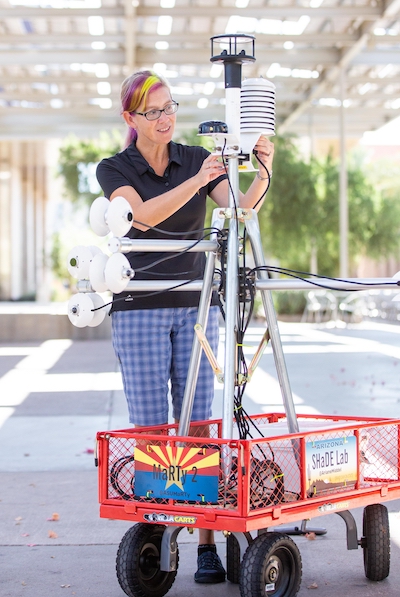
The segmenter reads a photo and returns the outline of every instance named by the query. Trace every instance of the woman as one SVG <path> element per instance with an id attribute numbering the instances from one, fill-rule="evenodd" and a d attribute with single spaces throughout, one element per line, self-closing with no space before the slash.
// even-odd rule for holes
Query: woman
<path id="1" fill-rule="evenodd" d="M 203 237 L 207 194 L 221 207 L 228 207 L 228 183 L 224 166 L 218 158 L 201 147 L 190 147 L 172 142 L 178 107 L 165 80 L 151 71 L 139 71 L 123 81 L 121 93 L 122 115 L 128 127 L 126 147 L 123 151 L 101 162 L 97 169 L 97 177 L 105 195 L 111 201 L 121 195 L 131 204 L 134 218 L 129 238 L 172 239 L 171 233 L 179 233 L 179 238 L 195 240 Z M 170 382 L 174 420 L 179 420 L 196 320 L 199 292 L 174 291 L 140 296 L 124 293 L 114 297 L 112 312 L 113 346 L 120 362 L 130 421 L 135 426 L 165 425 L 168 421 L 168 386 Z M 203 274 L 205 259 L 204 253 L 186 252 L 165 261 L 166 254 L 146 253 L 127 254 L 137 279 L 200 279 Z M 198 567 L 194 581 L 202 583 L 215 583 L 225 581 L 225 571 L 216 550 L 213 531 L 199 528 Z M 203 354 L 193 403 L 192 422 L 210 419 L 214 384 L 212 368 Z M 240 207 L 252 208 L 267 190 L 269 173 L 264 169 L 254 180 L 247 193 L 240 195 Z M 218 347 L 218 306 L 214 296 L 208 317 L 207 336 L 215 355 Z M 267 139 L 261 137 L 255 147 L 262 161 L 271 173 L 274 145 Z"/>

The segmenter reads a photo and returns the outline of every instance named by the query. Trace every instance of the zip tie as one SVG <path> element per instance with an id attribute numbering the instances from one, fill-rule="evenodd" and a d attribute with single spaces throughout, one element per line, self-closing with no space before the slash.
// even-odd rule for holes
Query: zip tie
<path id="1" fill-rule="evenodd" d="M 284 477 L 284 473 L 280 473 L 282 474 L 275 475 L 272 479 L 272 480 L 276 480 L 276 479 Z"/>

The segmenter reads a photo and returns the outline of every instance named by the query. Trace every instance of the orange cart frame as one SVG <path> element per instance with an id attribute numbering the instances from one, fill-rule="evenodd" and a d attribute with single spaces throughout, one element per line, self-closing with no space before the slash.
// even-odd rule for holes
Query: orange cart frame
<path id="1" fill-rule="evenodd" d="M 313 415 L 298 415 L 298 422 L 306 428 L 311 424 L 317 427 L 295 434 L 282 433 L 287 415 L 280 413 L 271 413 L 250 417 L 256 424 L 268 429 L 271 435 L 254 439 L 220 439 L 222 420 L 192 424 L 200 430 L 207 423 L 210 428 L 210 438 L 176 436 L 177 426 L 146 428 L 145 432 L 137 429 L 99 432 L 97 436 L 97 459 L 99 467 L 99 489 L 100 517 L 127 520 L 134 522 L 149 522 L 149 513 L 154 513 L 154 523 L 165 518 L 163 524 L 176 525 L 182 519 L 182 526 L 204 528 L 224 531 L 245 532 L 262 529 L 307 518 L 311 518 L 395 499 L 400 497 L 400 419 L 366 418 Z M 218 503 L 190 503 L 183 500 L 151 498 L 132 495 L 127 499 L 129 488 L 134 488 L 135 476 L 134 459 L 125 467 L 122 496 L 118 494 L 110 479 L 110 470 L 119 459 L 132 457 L 136 446 L 153 445 L 209 447 L 227 451 L 242 464 L 236 467 L 236 474 L 227 491 L 223 460 L 220 460 Z M 310 442 L 327 442 L 340 437 L 347 438 L 354 437 L 357 445 L 356 478 L 339 486 L 315 489 L 312 493 L 307 485 L 306 445 Z M 276 493 L 276 483 L 263 479 L 263 475 L 274 476 L 270 458 L 259 458 L 267 451 L 278 455 L 277 462 L 284 480 L 280 492 Z M 363 449 L 363 437 L 367 438 L 367 447 Z M 269 495 L 273 495 L 271 503 L 267 504 Z M 290 489 L 284 487 L 289 478 Z M 260 484 L 264 493 L 260 499 Z M 273 432 L 279 426 L 278 435 Z"/>

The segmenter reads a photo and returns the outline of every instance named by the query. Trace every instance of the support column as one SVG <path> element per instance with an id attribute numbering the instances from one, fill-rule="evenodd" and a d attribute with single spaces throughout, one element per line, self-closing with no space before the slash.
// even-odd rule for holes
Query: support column
<path id="1" fill-rule="evenodd" d="M 11 217 L 10 212 L 11 208 L 10 193 L 11 176 L 10 163 L 10 143 L 7 141 L 1 141 L 0 144 L 0 300 L 5 300 L 9 299 L 10 293 L 10 268 L 11 238 L 10 225 Z"/>
<path id="2" fill-rule="evenodd" d="M 347 187 L 348 183 L 347 178 L 346 147 L 345 107 L 344 106 L 346 82 L 346 74 L 343 67 L 340 72 L 340 94 L 341 98 L 340 115 L 340 162 L 339 187 L 340 191 L 339 202 L 339 230 L 340 252 L 340 276 L 345 278 L 349 276 L 348 265 L 348 200 Z"/>
<path id="3" fill-rule="evenodd" d="M 20 141 L 12 141 L 10 145 L 10 168 L 11 172 L 10 189 L 10 246 L 11 250 L 10 261 L 11 265 L 10 278 L 10 296 L 11 300 L 17 300 L 21 298 L 23 294 L 23 278 L 24 264 L 23 260 L 25 239 L 24 237 L 23 214 L 23 200 L 21 184 L 21 145 Z"/>
<path id="4" fill-rule="evenodd" d="M 57 166 L 60 143 L 56 140 L 47 140 L 46 144 L 43 148 L 43 153 L 40 164 L 40 175 L 37 180 L 38 197 L 37 226 L 38 241 L 37 250 L 38 254 L 37 259 L 37 289 L 36 287 L 37 300 L 41 302 L 48 302 L 52 299 L 53 283 L 52 260 L 51 256 L 53 247 L 57 206 L 59 205 L 59 198 L 62 197 L 62 184 L 59 178 L 54 177 L 53 173 Z"/>
<path id="5" fill-rule="evenodd" d="M 36 229 L 35 206 L 34 194 L 36 183 L 36 176 L 39 148 L 34 141 L 29 141 L 23 144 L 25 145 L 24 149 L 25 159 L 22 165 L 22 171 L 24 175 L 23 184 L 25 199 L 25 233 L 26 237 L 25 246 L 25 258 L 24 256 L 26 276 L 24 292 L 30 299 L 35 296 L 36 278 Z"/>
<path id="6" fill-rule="evenodd" d="M 36 164 L 36 170 L 34 196 L 35 210 L 36 244 L 35 248 L 36 276 L 36 301 L 50 300 L 49 287 L 46 288 L 45 278 L 46 256 L 46 247 L 45 242 L 46 238 L 45 217 L 45 208 L 47 197 L 45 171 L 45 167 L 46 146 L 41 148 L 40 158 Z M 44 290 L 46 295 L 42 294 Z"/>

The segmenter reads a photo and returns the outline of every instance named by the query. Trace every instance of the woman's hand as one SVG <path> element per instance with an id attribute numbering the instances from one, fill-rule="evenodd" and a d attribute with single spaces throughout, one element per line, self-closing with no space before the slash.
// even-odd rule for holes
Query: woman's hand
<path id="1" fill-rule="evenodd" d="M 253 209 L 254 207 L 259 210 L 263 202 L 266 189 L 268 188 L 269 180 L 272 173 L 272 165 L 274 153 L 274 145 L 267 137 L 261 136 L 253 148 L 260 160 L 258 176 L 254 177 L 253 181 L 245 195 L 239 191 L 240 207 L 248 209 Z M 216 178 L 226 170 L 222 164 L 217 165 L 218 156 L 208 156 L 204 162 L 197 176 L 204 174 L 207 178 L 202 184 L 204 185 Z M 228 207 L 229 201 L 229 189 L 228 180 L 222 180 L 211 193 L 211 197 L 219 207 Z M 268 173 L 265 168 L 268 168 Z"/>
<path id="2" fill-rule="evenodd" d="M 274 154 L 274 144 L 266 137 L 260 136 L 254 148 L 254 152 L 257 154 L 259 167 L 260 172 L 259 173 L 262 178 L 268 179 L 268 173 L 271 174 L 272 172 L 272 166 Z M 269 170 L 266 171 L 265 167 Z"/>
<path id="3" fill-rule="evenodd" d="M 206 186 L 210 181 L 214 180 L 226 172 L 225 167 L 222 161 L 220 161 L 220 156 L 210 154 L 204 161 L 197 175 L 199 182 L 199 188 Z"/>

